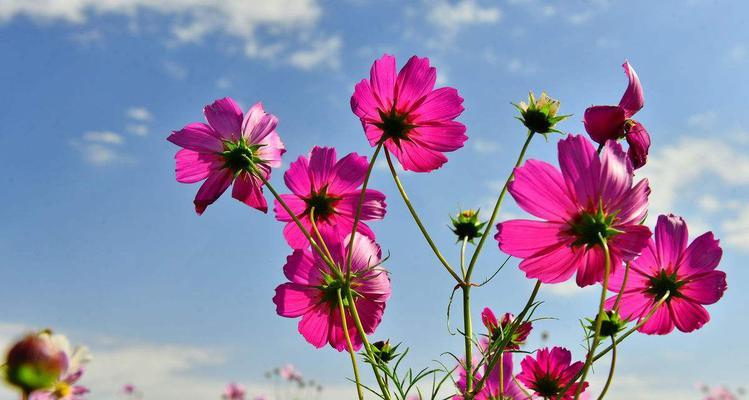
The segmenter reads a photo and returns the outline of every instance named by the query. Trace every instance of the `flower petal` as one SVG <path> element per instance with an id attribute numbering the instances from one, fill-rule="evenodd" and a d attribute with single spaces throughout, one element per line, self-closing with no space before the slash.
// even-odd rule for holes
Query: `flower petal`
<path id="1" fill-rule="evenodd" d="M 702 327 L 706 323 L 710 321 L 710 315 L 704 307 L 687 299 L 677 298 L 673 298 L 668 304 L 674 322 L 679 330 L 683 332 L 691 332 Z"/>
<path id="2" fill-rule="evenodd" d="M 251 131 L 247 132 L 249 144 L 258 144 L 262 142 L 265 137 L 274 132 L 278 122 L 278 118 L 271 114 L 264 114 L 256 124 L 244 126 Z"/>
<path id="3" fill-rule="evenodd" d="M 361 156 L 356 153 L 350 153 L 336 162 L 329 180 L 328 193 L 338 195 L 356 190 L 362 184 L 369 164 L 366 156 Z"/>
<path id="4" fill-rule="evenodd" d="M 675 269 L 679 264 L 681 256 L 686 250 L 688 238 L 688 231 L 686 223 L 683 218 L 671 214 L 667 215 L 659 215 L 655 230 L 655 241 L 659 264 L 662 268 Z"/>
<path id="5" fill-rule="evenodd" d="M 583 208 L 592 209 L 598 206 L 599 192 L 599 180 L 601 168 L 601 164 L 598 156 L 591 143 L 582 136 L 578 135 L 570 135 L 565 139 L 560 140 L 558 144 L 558 154 L 561 171 L 570 193 L 574 193 L 578 202 Z"/>
<path id="6" fill-rule="evenodd" d="M 561 244 L 568 244 L 572 242 L 571 238 L 563 233 L 567 226 L 565 223 L 528 220 L 510 220 L 498 224 L 497 227 L 498 232 L 495 236 L 501 250 L 510 255 L 521 258 L 527 258 L 546 251 Z"/>
<path id="7" fill-rule="evenodd" d="M 393 56 L 386 54 L 379 59 L 375 61 L 370 70 L 370 82 L 374 96 L 377 100 L 382 110 L 385 111 L 392 109 L 395 93 L 396 71 L 396 62 Z"/>
<path id="8" fill-rule="evenodd" d="M 268 166 L 274 168 L 279 168 L 282 164 L 282 156 L 286 151 L 285 146 L 276 132 L 272 131 L 259 142 L 263 146 L 258 149 L 256 155 Z"/>
<path id="9" fill-rule="evenodd" d="M 509 185 L 508 190 L 520 207 L 534 216 L 548 220 L 561 221 L 569 220 L 578 213 L 578 208 L 570 194 L 561 173 L 551 165 L 542 161 L 534 160 L 529 160 L 522 167 L 515 169 L 515 178 Z"/>
<path id="10" fill-rule="evenodd" d="M 666 304 L 662 304 L 646 323 L 638 329 L 639 332 L 651 335 L 664 335 L 673 331 L 674 327 L 674 323 L 669 308 Z M 646 313 L 650 311 L 649 308 Z"/>
<path id="11" fill-rule="evenodd" d="M 322 275 L 320 269 L 316 266 L 314 258 L 310 250 L 305 249 L 303 250 L 294 250 L 291 255 L 287 256 L 286 263 L 283 267 L 284 274 L 290 281 L 301 285 L 316 286 L 322 282 Z"/>
<path id="12" fill-rule="evenodd" d="M 371 189 L 367 189 L 361 207 L 360 220 L 364 221 L 373 220 L 379 220 L 384 218 L 386 211 L 385 195 L 377 190 Z M 355 216 L 359 203 L 361 193 L 357 191 L 348 193 L 342 196 L 341 200 L 336 203 L 336 210 L 339 214 L 353 218 Z"/>
<path id="13" fill-rule="evenodd" d="M 628 225 L 624 226 L 616 226 L 616 228 L 624 231 L 610 239 L 609 245 L 611 249 L 611 253 L 619 257 L 625 261 L 629 261 L 640 255 L 643 250 L 647 245 L 652 234 L 648 227 L 643 225 Z"/>
<path id="14" fill-rule="evenodd" d="M 706 232 L 698 237 L 688 246 L 683 255 L 679 268 L 680 274 L 690 275 L 714 270 L 718 265 L 722 257 L 722 250 L 719 244 L 719 241 L 715 239 L 712 232 Z"/>
<path id="15" fill-rule="evenodd" d="M 287 242 L 292 249 L 303 249 L 308 247 L 311 245 L 300 228 L 293 221 L 287 223 L 283 230 L 283 234 Z M 312 231 L 311 223 L 308 217 L 300 218 L 301 223 L 308 232 Z"/>
<path id="16" fill-rule="evenodd" d="M 222 139 L 237 141 L 240 137 L 242 129 L 243 113 L 241 109 L 233 99 L 228 97 L 217 100 L 204 108 L 204 114 L 209 124 L 219 135 Z"/>
<path id="17" fill-rule="evenodd" d="M 295 283 L 287 282 L 277 287 L 273 299 L 276 309 L 277 314 L 284 317 L 295 318 L 304 315 L 319 302 L 320 291 L 316 288 L 302 285 Z"/>
<path id="18" fill-rule="evenodd" d="M 519 268 L 525 272 L 527 278 L 533 278 L 538 279 L 544 283 L 557 283 L 565 281 L 573 275 L 581 262 L 584 252 L 575 250 L 567 245 L 559 245 L 535 254 L 531 257 L 525 259 L 520 263 Z"/>
<path id="19" fill-rule="evenodd" d="M 373 122 L 380 122 L 381 120 L 378 110 L 378 101 L 374 96 L 372 88 L 367 80 L 361 80 L 355 87 L 355 89 L 350 101 L 350 105 L 353 113 L 359 117 L 362 121 Z"/>
<path id="20" fill-rule="evenodd" d="M 703 274 L 690 277 L 687 283 L 679 289 L 679 293 L 684 297 L 697 303 L 705 305 L 713 304 L 720 299 L 727 288 L 726 275 L 724 271 L 710 271 Z"/>
<path id="21" fill-rule="evenodd" d="M 625 194 L 607 204 L 608 211 L 612 213 L 616 213 L 617 219 L 617 224 L 625 225 L 630 224 L 639 224 L 647 216 L 648 201 L 651 191 L 648 179 L 642 179 L 633 187 L 627 190 Z"/>
<path id="22" fill-rule="evenodd" d="M 644 96 L 642 87 L 638 76 L 634 69 L 626 60 L 622 66 L 629 79 L 629 83 L 627 88 L 620 101 L 619 105 L 625 112 L 625 117 L 629 118 L 640 110 L 644 105 Z"/>
<path id="23" fill-rule="evenodd" d="M 216 132 L 208 125 L 201 123 L 192 123 L 187 125 L 181 130 L 173 132 L 167 139 L 169 141 L 186 149 L 206 153 L 218 153 L 223 151 L 223 142 L 216 136 Z"/>
<path id="24" fill-rule="evenodd" d="M 593 106 L 586 109 L 584 113 L 584 126 L 586 131 L 594 141 L 600 144 L 610 140 L 615 140 L 624 135 L 624 123 L 626 119 L 624 110 L 620 107 L 616 106 Z"/>
<path id="25" fill-rule="evenodd" d="M 395 89 L 397 102 L 396 107 L 398 112 L 408 113 L 425 96 L 433 90 L 436 79 L 436 69 L 430 66 L 429 59 L 412 56 L 398 73 Z"/>
<path id="26" fill-rule="evenodd" d="M 646 164 L 650 145 L 651 143 L 650 137 L 643 125 L 636 121 L 633 126 L 630 127 L 626 136 L 626 140 L 629 146 L 627 153 L 630 160 L 634 168 L 638 169 L 642 167 Z"/>
<path id="27" fill-rule="evenodd" d="M 416 106 L 409 114 L 411 122 L 416 124 L 429 123 L 433 123 L 439 121 L 450 121 L 458 117 L 464 110 L 463 104 L 463 99 L 454 88 L 447 87 L 437 89 L 427 93 L 423 101 Z"/>
<path id="28" fill-rule="evenodd" d="M 297 216 L 301 216 L 305 212 L 306 208 L 306 204 L 304 200 L 293 194 L 281 194 L 280 196 L 291 210 Z M 293 221 L 293 219 L 277 200 L 274 200 L 274 206 L 275 218 L 279 221 L 288 222 Z"/>
<path id="29" fill-rule="evenodd" d="M 176 181 L 183 183 L 194 183 L 206 179 L 210 174 L 214 170 L 220 169 L 223 163 L 220 157 L 214 154 L 202 153 L 186 149 L 182 149 L 176 153 L 175 157 L 176 163 Z"/>
<path id="30" fill-rule="evenodd" d="M 400 145 L 397 145 L 390 139 L 385 142 L 385 146 L 389 151 L 393 153 L 400 163 L 404 170 L 418 172 L 430 172 L 439 168 L 447 162 L 447 157 L 440 152 L 426 148 L 410 141 L 400 141 Z"/>
<path id="31" fill-rule="evenodd" d="M 336 149 L 331 147 L 321 147 L 315 146 L 311 151 L 309 159 L 309 175 L 312 181 L 313 190 L 319 191 L 329 184 L 337 158 Z"/>
<path id="32" fill-rule="evenodd" d="M 622 318 L 629 321 L 639 319 L 649 312 L 653 304 L 652 297 L 646 295 L 642 292 L 638 290 L 633 290 L 631 291 L 626 291 L 621 298 L 618 311 Z M 615 302 L 616 296 L 613 296 L 606 300 L 606 309 L 610 310 Z"/>
<path id="33" fill-rule="evenodd" d="M 312 190 L 312 184 L 309 172 L 309 159 L 304 156 L 300 156 L 297 160 L 291 163 L 288 170 L 284 173 L 284 180 L 287 187 L 295 194 L 301 197 L 305 197 L 310 195 Z"/>
<path id="34" fill-rule="evenodd" d="M 331 312 L 332 312 L 327 304 L 322 304 L 313 308 L 305 313 L 298 325 L 298 330 L 309 343 L 318 348 L 322 348 L 327 344 L 332 323 Z"/>
<path id="35" fill-rule="evenodd" d="M 232 197 L 266 214 L 268 209 L 266 200 L 263 195 L 262 185 L 263 185 L 262 181 L 257 177 L 248 173 L 241 173 L 235 180 L 232 192 Z"/>
<path id="36" fill-rule="evenodd" d="M 624 197 L 628 195 L 632 187 L 632 177 L 633 171 L 632 166 L 627 157 L 620 144 L 614 141 L 607 141 L 600 154 L 601 166 L 599 182 L 600 182 L 600 194 L 603 204 L 606 205 L 619 202 Z M 610 212 L 614 210 L 606 210 Z"/>
<path id="37" fill-rule="evenodd" d="M 209 176 L 207 180 L 203 183 L 198 191 L 194 200 L 195 209 L 198 215 L 201 215 L 209 205 L 214 203 L 226 190 L 232 182 L 233 178 L 233 175 L 229 169 L 222 169 L 221 170 L 213 171 Z"/>
<path id="38" fill-rule="evenodd" d="M 463 147 L 464 143 L 468 138 L 465 134 L 466 128 L 461 122 L 450 121 L 436 123 L 432 125 L 425 125 L 416 127 L 409 133 L 409 137 L 412 141 L 432 150 L 442 152 L 451 152 Z"/>

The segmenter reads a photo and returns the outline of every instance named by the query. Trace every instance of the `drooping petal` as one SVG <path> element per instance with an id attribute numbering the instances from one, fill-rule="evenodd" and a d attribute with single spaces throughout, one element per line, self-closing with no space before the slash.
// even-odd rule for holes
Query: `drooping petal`
<path id="1" fill-rule="evenodd" d="M 176 181 L 183 183 L 194 183 L 206 179 L 213 170 L 220 169 L 223 164 L 223 162 L 219 156 L 207 153 L 202 153 L 186 149 L 182 149 L 176 153 L 175 157 L 176 163 Z"/>
<path id="2" fill-rule="evenodd" d="M 629 146 L 627 153 L 630 160 L 634 168 L 638 169 L 642 167 L 646 164 L 650 145 L 651 143 L 650 137 L 643 125 L 636 121 L 630 128 L 626 136 L 626 140 Z"/>
<path id="3" fill-rule="evenodd" d="M 282 164 L 282 156 L 286 151 L 285 146 L 277 133 L 274 130 L 264 137 L 258 144 L 263 145 L 257 151 L 256 155 L 268 166 L 274 168 L 279 168 Z"/>
<path id="4" fill-rule="evenodd" d="M 426 123 L 433 123 L 439 121 L 450 121 L 458 117 L 465 110 L 462 105 L 463 99 L 454 88 L 447 87 L 434 90 L 428 93 L 422 102 L 417 105 L 409 114 L 410 122 L 415 124 Z"/>
<path id="5" fill-rule="evenodd" d="M 266 214 L 268 209 L 266 200 L 263 195 L 262 182 L 259 178 L 251 174 L 244 172 L 239 175 L 235 180 L 232 192 L 232 197 Z"/>
<path id="6" fill-rule="evenodd" d="M 258 102 L 252 106 L 244 116 L 242 124 L 242 136 L 248 139 L 251 137 L 251 133 L 253 129 L 260 121 L 266 114 L 262 102 Z"/>
<path id="7" fill-rule="evenodd" d="M 187 125 L 181 130 L 173 132 L 167 139 L 169 141 L 186 149 L 204 153 L 217 153 L 223 151 L 223 142 L 216 136 L 216 132 L 208 125 L 201 123 L 192 123 Z"/>
<path id="8" fill-rule="evenodd" d="M 584 126 L 586 131 L 594 141 L 600 144 L 604 143 L 609 140 L 615 140 L 624 135 L 624 124 L 626 119 L 624 110 L 620 107 L 616 106 L 593 106 L 586 109 L 584 113 Z"/>
<path id="9" fill-rule="evenodd" d="M 213 204 L 226 190 L 232 182 L 233 178 L 233 175 L 229 169 L 222 169 L 211 173 L 206 181 L 202 184 L 195 197 L 194 202 L 196 212 L 201 215 L 209 205 Z"/>
<path id="10" fill-rule="evenodd" d="M 683 255 L 679 268 L 680 274 L 689 275 L 697 274 L 714 270 L 718 265 L 722 257 L 722 250 L 720 246 L 719 241 L 715 239 L 712 232 L 706 232 L 698 237 L 688 246 Z"/>
<path id="11" fill-rule="evenodd" d="M 331 311 L 327 304 L 321 304 L 314 307 L 304 314 L 298 325 L 298 330 L 309 343 L 318 348 L 323 348 L 328 342 L 329 334 L 332 324 Z"/>
<path id="12" fill-rule="evenodd" d="M 702 327 L 706 323 L 710 321 L 710 316 L 706 309 L 703 306 L 689 300 L 680 298 L 672 298 L 668 304 L 668 308 L 670 309 L 673 321 L 678 329 L 683 332 L 691 332 Z"/>
<path id="13" fill-rule="evenodd" d="M 271 114 L 264 114 L 257 123 L 251 126 L 247 124 L 246 129 L 250 129 L 248 135 L 248 139 L 250 144 L 257 144 L 261 143 L 266 136 L 275 131 L 275 129 L 278 123 L 278 118 Z"/>
<path id="14" fill-rule="evenodd" d="M 727 288 L 726 277 L 725 272 L 713 270 L 699 275 L 692 276 L 679 290 L 680 295 L 696 303 L 706 305 L 715 303 L 720 299 Z"/>
<path id="15" fill-rule="evenodd" d="M 308 249 L 303 250 L 294 250 L 292 254 L 287 256 L 286 263 L 283 268 L 284 275 L 292 282 L 302 285 L 316 286 L 322 283 L 322 276 L 320 268 L 315 262 L 313 255 Z"/>
<path id="16" fill-rule="evenodd" d="M 671 214 L 669 215 L 659 215 L 655 230 L 655 241 L 659 264 L 663 268 L 675 269 L 679 264 L 680 259 L 687 246 L 688 236 L 688 231 L 687 226 L 683 218 Z"/>
<path id="17" fill-rule="evenodd" d="M 227 97 L 217 100 L 204 108 L 204 114 L 209 124 L 219 135 L 223 139 L 235 141 L 239 140 L 241 134 L 243 118 L 243 113 L 241 109 L 233 99 Z"/>
<path id="18" fill-rule="evenodd" d="M 646 323 L 638 329 L 639 332 L 652 335 L 664 335 L 673 331 L 674 327 L 674 323 L 669 308 L 666 304 L 662 304 Z"/>
<path id="19" fill-rule="evenodd" d="M 319 302 L 320 292 L 317 288 L 301 285 L 294 283 L 288 282 L 278 286 L 275 291 L 275 295 L 272 300 L 276 306 L 276 311 L 278 315 L 290 318 L 295 318 L 303 315 L 310 311 Z"/>
<path id="20" fill-rule="evenodd" d="M 362 184 L 369 164 L 366 156 L 361 156 L 356 153 L 350 153 L 336 162 L 330 177 L 330 182 L 328 188 L 328 193 L 338 195 L 356 190 Z"/>
<path id="21" fill-rule="evenodd" d="M 601 168 L 601 164 L 598 156 L 591 143 L 582 136 L 578 135 L 570 135 L 565 139 L 560 140 L 558 144 L 558 154 L 561 171 L 569 191 L 574 194 L 579 204 L 588 209 L 592 209 L 598 205 L 599 193 L 599 180 Z"/>
<path id="22" fill-rule="evenodd" d="M 321 147 L 315 146 L 311 151 L 309 159 L 309 176 L 311 177 L 313 190 L 319 191 L 329 184 L 334 167 L 336 164 L 337 157 L 335 148 L 329 147 Z"/>
<path id="23" fill-rule="evenodd" d="M 642 87 L 638 76 L 634 69 L 626 60 L 622 66 L 629 79 L 629 83 L 627 88 L 620 101 L 619 106 L 624 110 L 626 119 L 630 117 L 639 111 L 644 105 L 644 96 Z"/>
<path id="24" fill-rule="evenodd" d="M 562 175 L 559 171 L 551 165 L 542 161 L 530 160 L 515 170 L 515 178 L 509 185 L 508 190 L 518 204 L 522 209 L 539 218 L 556 221 L 566 221 L 578 213 L 578 207 L 570 195 Z"/>
<path id="25" fill-rule="evenodd" d="M 651 231 L 647 226 L 641 225 L 627 225 L 625 226 L 617 226 L 623 233 L 618 234 L 610 240 L 610 246 L 612 254 L 618 255 L 625 261 L 629 261 L 640 255 L 643 250 L 646 246 L 651 236 Z"/>
<path id="26" fill-rule="evenodd" d="M 576 282 L 578 286 L 583 287 L 597 283 L 603 280 L 605 269 L 605 256 L 603 250 L 600 246 L 595 246 L 584 251 L 584 256 L 582 257 L 582 261 L 579 265 L 576 277 Z M 612 269 L 615 265 L 611 265 Z"/>
<path id="27" fill-rule="evenodd" d="M 396 106 L 398 111 L 406 113 L 411 111 L 416 104 L 425 96 L 433 90 L 436 79 L 436 68 L 430 66 L 428 58 L 420 58 L 416 56 L 412 56 L 403 67 L 398 74 L 395 89 L 397 102 Z"/>
<path id="28" fill-rule="evenodd" d="M 465 134 L 466 128 L 462 123 L 454 121 L 446 121 L 428 125 L 418 126 L 409 133 L 410 140 L 423 146 L 431 150 L 442 152 L 451 152 L 463 147 L 464 143 L 468 138 Z"/>
<path id="29" fill-rule="evenodd" d="M 521 258 L 527 258 L 559 245 L 572 242 L 569 236 L 564 233 L 568 226 L 564 223 L 556 222 L 525 220 L 511 220 L 500 223 L 496 226 L 498 231 L 495 237 L 501 250 L 510 255 Z"/>
<path id="30" fill-rule="evenodd" d="M 310 176 L 308 172 L 309 168 L 309 159 L 301 155 L 297 160 L 291 163 L 288 170 L 284 173 L 284 180 L 287 187 L 296 195 L 304 197 L 310 195 L 312 188 L 312 184 Z"/>
<path id="31" fill-rule="evenodd" d="M 409 141 L 400 141 L 400 145 L 396 145 L 392 140 L 387 140 L 384 145 L 389 151 L 393 153 L 405 170 L 417 172 L 430 172 L 439 168 L 447 162 L 447 157 L 440 152 L 423 147 Z"/>
<path id="32" fill-rule="evenodd" d="M 384 111 L 388 111 L 392 108 L 395 94 L 396 70 L 396 59 L 392 56 L 385 53 L 380 59 L 376 60 L 372 66 L 370 73 L 370 82 L 374 96 L 380 105 L 380 109 Z"/>

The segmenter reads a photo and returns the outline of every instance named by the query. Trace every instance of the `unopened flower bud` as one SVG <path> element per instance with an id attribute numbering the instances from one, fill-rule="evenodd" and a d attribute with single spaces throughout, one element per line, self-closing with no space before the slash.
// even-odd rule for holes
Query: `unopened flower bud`
<path id="1" fill-rule="evenodd" d="M 600 337 L 613 337 L 626 328 L 627 322 L 621 318 L 617 312 L 613 310 L 603 312 L 602 317 L 600 333 Z M 593 333 L 595 329 L 595 319 L 587 319 L 589 323 L 587 327 Z"/>
<path id="2" fill-rule="evenodd" d="M 55 345 L 48 334 L 29 334 L 12 346 L 6 357 L 6 378 L 9 383 L 17 387 L 26 393 L 41 389 L 48 389 L 53 387 L 62 373 L 66 371 L 68 365 L 68 361 L 64 350 Z"/>
<path id="3" fill-rule="evenodd" d="M 560 105 L 559 101 L 551 98 L 543 91 L 541 97 L 537 100 L 531 91 L 529 94 L 528 104 L 522 101 L 518 104 L 512 104 L 520 111 L 521 116 L 516 118 L 520 120 L 531 132 L 544 134 L 545 135 L 551 132 L 561 132 L 555 129 L 555 125 L 559 122 L 569 117 L 570 115 L 557 115 L 558 110 Z"/>
<path id="4" fill-rule="evenodd" d="M 460 212 L 457 216 L 457 218 L 451 217 L 452 223 L 452 230 L 458 237 L 459 242 L 466 239 L 472 243 L 474 239 L 479 238 L 483 235 L 481 232 L 486 223 L 479 221 L 479 214 L 478 210 L 466 210 Z"/>
<path id="5" fill-rule="evenodd" d="M 373 352 L 376 359 L 384 364 L 386 364 L 392 360 L 397 357 L 396 351 L 399 346 L 400 345 L 392 346 L 391 345 L 388 339 L 384 341 L 380 341 L 373 343 Z"/>

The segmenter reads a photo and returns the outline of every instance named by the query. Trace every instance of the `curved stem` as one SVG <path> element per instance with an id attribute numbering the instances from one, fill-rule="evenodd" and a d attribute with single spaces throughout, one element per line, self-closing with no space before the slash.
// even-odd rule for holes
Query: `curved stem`
<path id="1" fill-rule="evenodd" d="M 347 293 L 348 306 L 353 318 L 358 332 L 362 340 L 363 346 L 368 356 L 371 361 L 371 365 L 377 382 L 381 390 L 384 400 L 390 400 L 390 394 L 386 384 L 385 383 L 376 364 L 376 359 L 372 350 L 365 331 L 361 322 L 351 291 L 349 290 Z"/>
<path id="2" fill-rule="evenodd" d="M 313 248 L 330 267 L 334 268 L 335 264 L 331 258 L 330 260 L 313 239 L 311 235 L 303 225 L 296 215 L 278 193 L 268 180 L 258 170 L 255 175 L 261 179 L 263 183 L 268 189 L 283 208 L 287 212 Z"/>
<path id="3" fill-rule="evenodd" d="M 602 400 L 607 392 L 613 380 L 613 379 L 617 357 L 616 340 L 612 335 L 612 354 L 611 363 L 608 376 L 604 387 L 598 399 L 598 400 Z"/>
<path id="4" fill-rule="evenodd" d="M 621 287 L 613 305 L 612 310 L 618 311 L 618 308 L 622 297 L 625 290 L 629 275 L 630 269 L 630 263 L 628 262 L 625 266 L 625 271 Z"/>
<path id="5" fill-rule="evenodd" d="M 310 219 L 313 231 L 317 238 L 318 244 L 322 249 L 330 260 L 334 260 L 317 226 L 315 216 L 315 209 L 313 206 L 310 211 Z"/>
<path id="6" fill-rule="evenodd" d="M 453 269 L 440 252 L 436 245 L 431 238 L 410 201 L 401 183 L 393 164 L 388 150 L 385 148 L 385 154 L 388 164 L 390 170 L 397 187 L 407 207 L 425 239 L 436 256 L 445 268 L 458 283 L 462 282 L 461 278 Z"/>
<path id="7" fill-rule="evenodd" d="M 599 239 L 604 251 L 605 261 L 604 279 L 603 280 L 600 300 L 594 328 L 594 334 L 592 343 L 587 355 L 585 363 L 582 369 L 580 381 L 581 384 L 577 386 L 574 399 L 578 400 L 583 388 L 583 383 L 592 364 L 595 351 L 600 341 L 600 335 L 603 318 L 604 309 L 611 266 L 610 253 L 606 238 L 602 237 L 599 232 Z M 566 389 L 560 393 L 566 393 Z"/>
<path id="8" fill-rule="evenodd" d="M 460 253 L 460 264 L 461 272 L 465 279 L 466 272 L 465 267 L 465 253 L 467 245 L 468 239 L 468 237 L 465 237 L 462 241 Z"/>
<path id="9" fill-rule="evenodd" d="M 362 186 L 361 194 L 360 194 L 354 219 L 353 226 L 348 246 L 348 252 L 346 262 L 346 277 L 350 276 L 350 272 L 352 260 L 354 238 L 357 232 L 358 224 L 359 224 L 364 200 L 366 196 L 366 192 L 369 180 L 378 155 L 383 145 L 381 141 L 377 146 L 373 154 L 367 169 Z"/>
<path id="10" fill-rule="evenodd" d="M 354 374 L 357 392 L 359 400 L 364 400 L 364 398 L 361 386 L 361 382 L 355 354 L 349 333 L 347 323 L 343 301 L 340 289 L 337 289 L 337 294 L 339 310 L 341 317 L 343 330 L 351 360 L 353 370 Z"/>
<path id="11" fill-rule="evenodd" d="M 527 150 L 535 133 L 529 130 L 527 136 L 526 140 L 523 146 L 513 169 L 509 175 L 498 197 L 490 218 L 487 222 L 485 229 L 478 243 L 470 261 L 466 275 L 467 278 L 466 283 L 470 280 L 471 275 L 483 246 L 493 227 L 505 195 L 507 191 L 509 183 L 513 180 L 515 169 L 520 166 L 525 156 Z"/>

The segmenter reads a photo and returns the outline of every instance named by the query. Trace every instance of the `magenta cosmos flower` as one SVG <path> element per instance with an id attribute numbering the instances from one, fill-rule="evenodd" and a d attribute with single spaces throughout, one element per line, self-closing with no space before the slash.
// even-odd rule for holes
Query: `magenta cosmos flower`
<path id="1" fill-rule="evenodd" d="M 610 250 L 612 271 L 617 271 L 622 261 L 630 261 L 641 252 L 651 234 L 648 228 L 639 224 L 646 215 L 650 190 L 646 179 L 633 186 L 633 169 L 620 145 L 614 141 L 607 142 L 599 157 L 590 142 L 581 136 L 571 135 L 558 143 L 560 171 L 549 164 L 538 160 L 530 160 L 515 170 L 515 178 L 508 189 L 520 207 L 545 221 L 523 220 L 506 221 L 497 225 L 498 231 L 495 237 L 501 250 L 510 255 L 521 258 L 520 268 L 530 278 L 535 278 L 545 283 L 556 283 L 566 281 L 577 271 L 576 283 L 581 287 L 602 281 L 605 269 L 604 250 L 600 242 L 599 235 L 606 239 Z"/>
<path id="2" fill-rule="evenodd" d="M 687 247 L 688 235 L 687 225 L 682 218 L 672 215 L 660 215 L 655 230 L 655 240 L 650 239 L 642 254 L 630 264 L 630 271 L 621 300 L 619 313 L 628 320 L 639 319 L 648 314 L 657 301 L 669 291 L 670 294 L 666 301 L 638 331 L 648 334 L 666 334 L 671 332 L 675 325 L 680 331 L 690 332 L 700 328 L 711 319 L 703 305 L 713 304 L 721 298 L 727 287 L 725 272 L 716 270 L 722 255 L 722 251 L 718 240 L 714 239 L 712 232 L 708 232 L 698 237 Z M 611 291 L 620 292 L 624 273 L 624 268 L 612 276 L 609 285 Z M 610 310 L 615 300 L 615 296 L 607 300 L 607 306 Z"/>
<path id="3" fill-rule="evenodd" d="M 193 183 L 205 180 L 194 199 L 196 213 L 202 214 L 208 206 L 216 201 L 234 181 L 232 197 L 260 211 L 267 212 L 267 204 L 263 195 L 261 175 L 266 179 L 270 178 L 271 168 L 281 167 L 281 156 L 286 150 L 275 130 L 278 121 L 276 117 L 265 112 L 261 103 L 255 104 L 245 115 L 234 100 L 228 97 L 216 101 L 204 108 L 204 115 L 209 124 L 199 123 L 192 123 L 170 135 L 167 140 L 185 149 L 176 152 L 176 180 L 183 183 Z"/>
<path id="4" fill-rule="evenodd" d="M 343 275 L 347 251 L 341 241 L 348 245 L 349 238 L 326 238 L 325 242 L 331 253 L 337 268 L 333 271 L 317 253 L 308 249 L 296 250 L 287 258 L 287 262 L 283 269 L 285 275 L 290 281 L 277 287 L 273 300 L 278 314 L 284 317 L 293 318 L 301 317 L 298 327 L 299 331 L 310 344 L 320 348 L 328 343 L 338 351 L 346 350 L 346 344 L 336 291 L 341 289 L 344 300 L 349 287 L 365 332 L 372 335 L 381 321 L 391 290 L 390 282 L 386 271 L 380 264 L 380 247 L 366 236 L 356 235 L 353 244 L 350 282 Z M 362 340 L 357 331 L 350 313 L 346 309 L 346 322 L 354 348 L 358 350 L 362 344 Z"/>
<path id="5" fill-rule="evenodd" d="M 443 153 L 458 150 L 467 139 L 465 125 L 454 120 L 463 112 L 462 100 L 456 89 L 447 87 L 434 90 L 437 69 L 430 66 L 428 58 L 411 57 L 396 76 L 396 59 L 390 55 L 385 55 L 374 63 L 370 72 L 370 80 L 365 79 L 356 85 L 351 101 L 351 109 L 360 119 L 371 147 L 383 142 L 387 150 L 394 154 L 405 170 L 420 172 L 429 172 L 442 166 L 448 159 Z"/>
<path id="6" fill-rule="evenodd" d="M 243 385 L 236 383 L 230 383 L 226 387 L 222 396 L 223 399 L 228 400 L 244 400 L 246 393 L 246 389 Z"/>
<path id="7" fill-rule="evenodd" d="M 310 213 L 314 207 L 316 225 L 322 235 L 343 238 L 352 232 L 354 219 L 361 193 L 360 187 L 363 183 L 368 165 L 367 157 L 352 153 L 337 161 L 336 149 L 324 147 L 314 147 L 309 156 L 302 156 L 292 163 L 284 176 L 286 184 L 293 193 L 280 195 L 308 232 L 312 232 Z M 283 207 L 276 200 L 274 208 L 277 220 L 287 222 L 284 232 L 284 236 L 291 247 L 297 249 L 309 247 L 309 243 L 297 225 Z M 382 219 L 386 211 L 385 195 L 375 190 L 367 189 L 361 211 L 360 220 L 365 221 Z M 361 222 L 357 226 L 357 231 L 373 239 L 375 235 L 365 223 Z"/>
<path id="8" fill-rule="evenodd" d="M 584 122 L 585 128 L 593 140 L 601 144 L 609 140 L 616 140 L 625 137 L 629 145 L 628 155 L 632 162 L 635 169 L 642 167 L 646 163 L 650 142 L 650 136 L 642 125 L 631 118 L 644 106 L 644 99 L 642 87 L 635 71 L 626 60 L 623 67 L 629 79 L 629 84 L 618 106 L 602 105 L 587 108 L 584 115 Z"/>
<path id="9" fill-rule="evenodd" d="M 493 400 L 497 399 L 506 400 L 525 400 L 526 398 L 521 389 L 513 379 L 513 368 L 512 353 L 504 353 L 502 357 L 503 368 L 502 369 L 502 383 L 503 387 L 501 399 L 500 396 L 500 370 L 499 365 L 496 365 L 489 376 L 486 380 L 484 385 L 474 398 L 476 400 Z M 461 393 L 464 393 L 466 389 L 467 377 L 465 366 L 463 361 L 457 368 L 459 374 L 459 378 L 456 385 Z M 475 374 L 474 379 L 476 383 L 481 379 L 486 371 L 486 366 L 483 366 L 483 372 Z M 456 400 L 464 400 L 464 395 L 458 394 L 451 399 Z"/>
<path id="10" fill-rule="evenodd" d="M 583 367 L 584 363 L 580 361 L 571 364 L 571 354 L 569 350 L 559 347 L 555 347 L 550 350 L 546 348 L 541 349 L 534 355 L 528 355 L 521 362 L 522 372 L 517 375 L 517 379 L 538 396 L 550 399 L 572 400 L 580 383 L 574 383 L 563 393 L 564 388 L 573 380 Z M 582 392 L 586 390 L 589 382 L 583 382 Z"/>
<path id="11" fill-rule="evenodd" d="M 491 309 L 485 308 L 481 314 L 482 321 L 489 333 L 489 337 L 491 341 L 500 340 L 503 336 L 503 332 L 514 320 L 514 315 L 510 313 L 505 313 L 499 322 Z M 508 344 L 504 349 L 513 350 L 517 350 L 526 340 L 532 329 L 532 325 L 531 322 L 522 322 L 512 336 Z"/>

